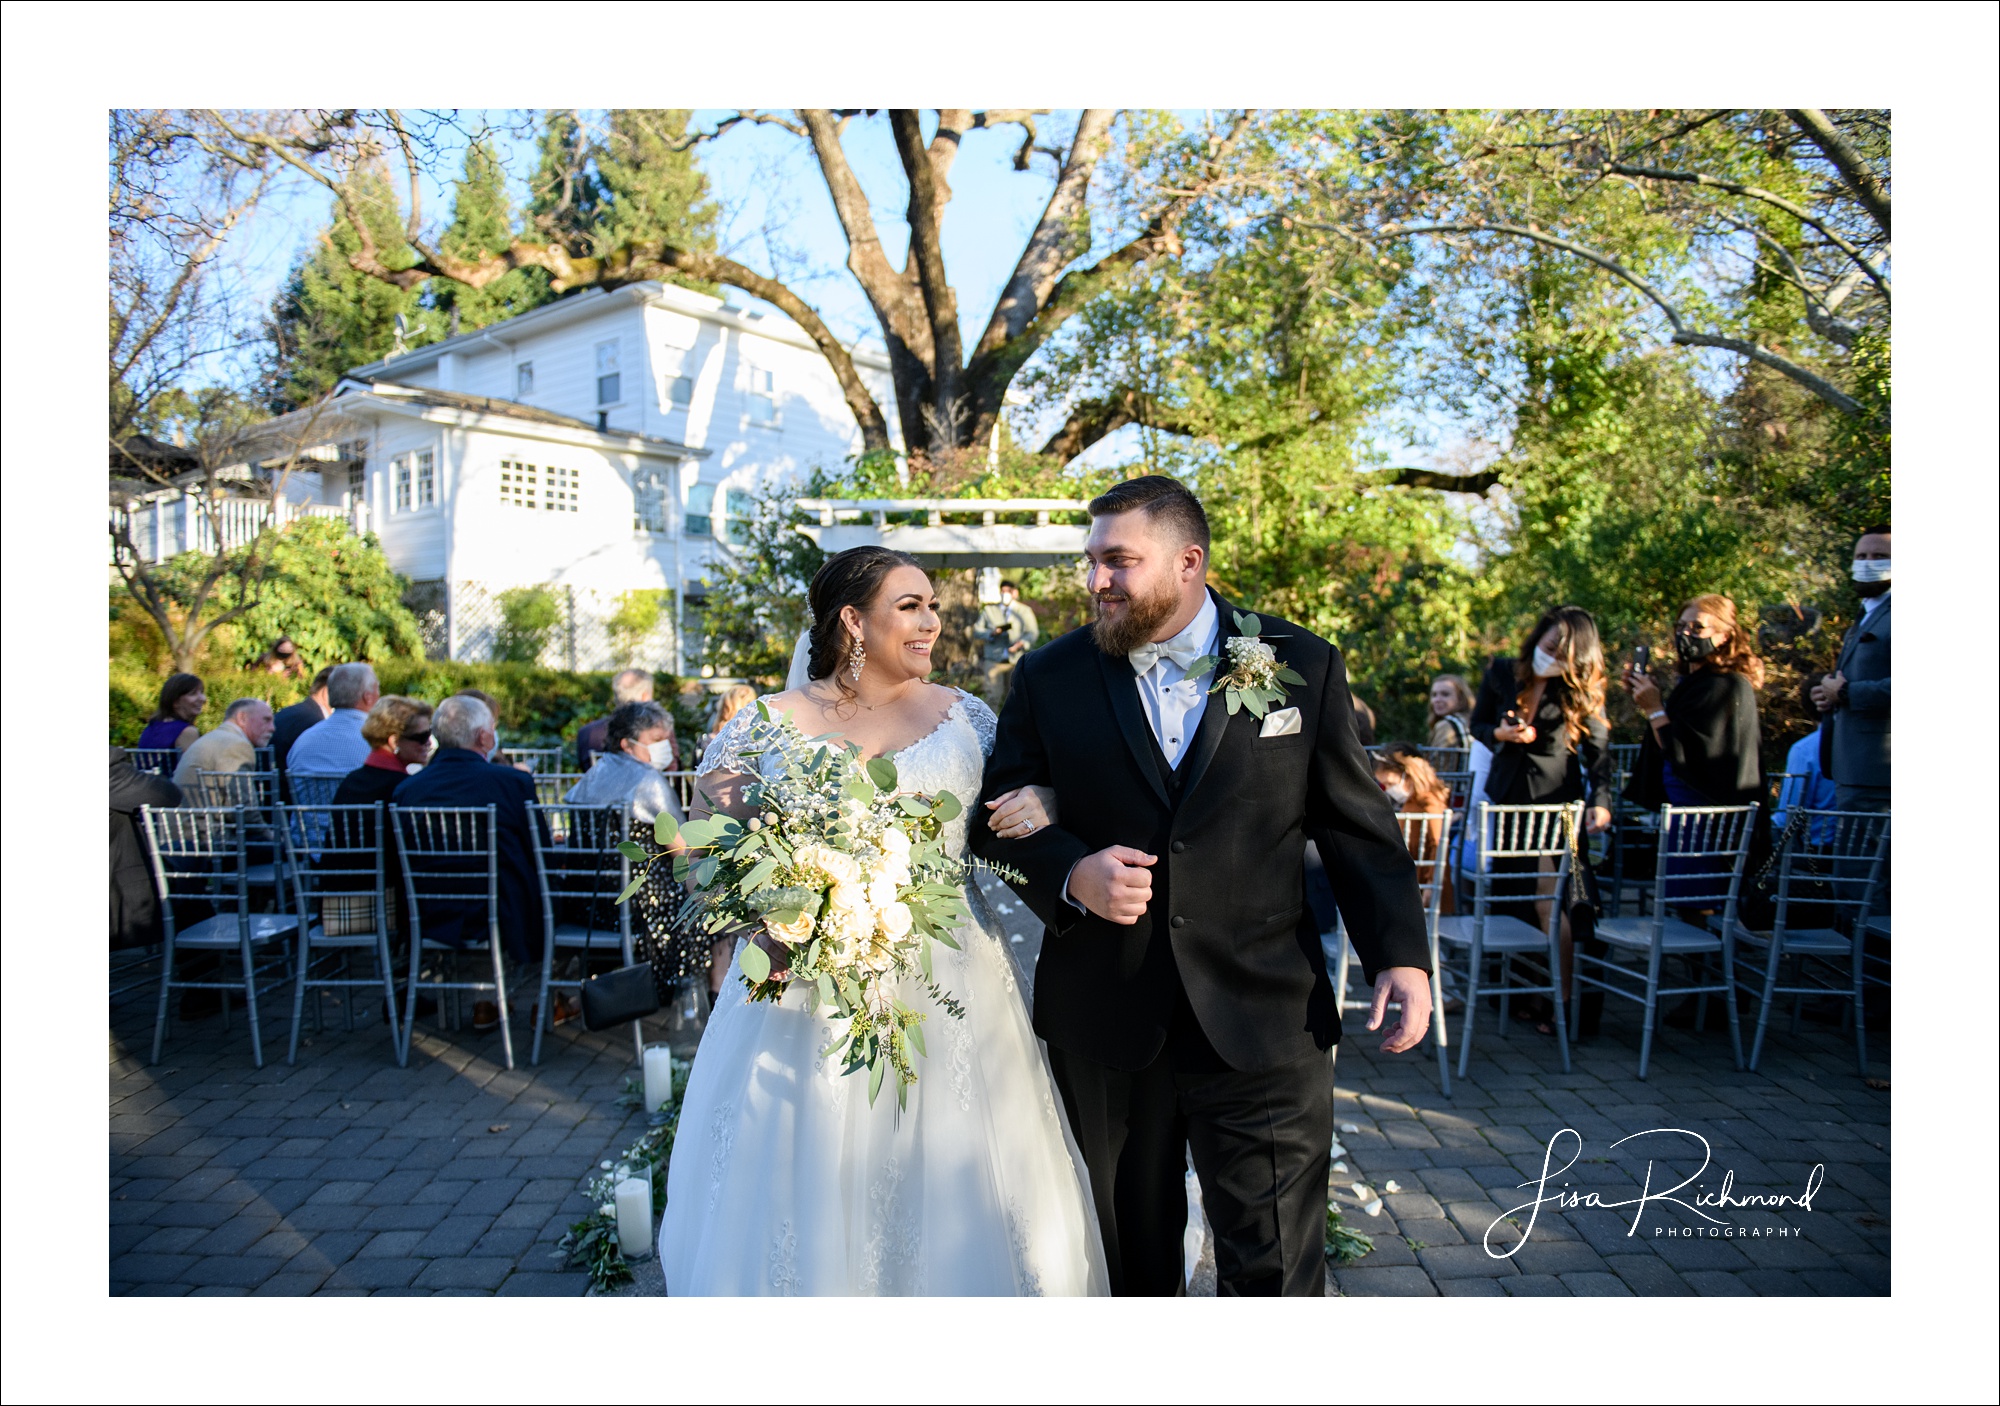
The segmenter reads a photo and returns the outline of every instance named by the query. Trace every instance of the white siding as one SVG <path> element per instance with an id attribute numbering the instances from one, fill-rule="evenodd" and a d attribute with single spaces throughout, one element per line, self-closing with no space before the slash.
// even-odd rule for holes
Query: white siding
<path id="1" fill-rule="evenodd" d="M 447 563 L 446 506 L 450 481 L 445 427 L 413 419 L 386 415 L 379 418 L 370 439 L 367 463 L 369 522 L 380 538 L 385 553 L 396 570 L 416 581 L 443 578 Z M 424 450 L 433 454 L 433 502 L 419 507 L 413 497 L 410 509 L 397 508 L 394 462 L 399 456 Z"/>

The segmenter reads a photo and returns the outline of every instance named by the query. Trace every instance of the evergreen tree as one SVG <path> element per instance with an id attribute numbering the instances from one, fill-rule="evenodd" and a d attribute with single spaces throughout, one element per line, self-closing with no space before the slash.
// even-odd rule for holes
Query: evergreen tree
<path id="1" fill-rule="evenodd" d="M 491 144 L 482 138 L 467 147 L 462 174 L 455 187 L 452 223 L 440 239 L 443 251 L 455 257 L 473 259 L 506 250 L 514 234 L 505 170 Z M 478 289 L 447 280 L 433 280 L 425 286 L 425 301 L 434 304 L 445 318 L 448 331 L 471 331 L 517 315 L 550 300 L 546 278 L 536 271 L 517 269 Z"/>
<path id="2" fill-rule="evenodd" d="M 685 135 L 689 111 L 672 109 L 613 109 L 609 114 L 607 131 L 593 152 L 600 193 L 592 231 L 597 251 L 606 252 L 631 242 L 663 240 L 684 248 L 707 250 L 714 249 L 714 206 L 707 201 L 707 184 L 690 151 L 674 149 Z"/>
<path id="3" fill-rule="evenodd" d="M 267 326 L 272 343 L 266 370 L 267 397 L 274 412 L 282 413 L 308 403 L 330 391 L 347 370 L 380 359 L 395 346 L 395 317 L 403 313 L 409 326 L 405 346 L 422 345 L 445 336 L 444 318 L 422 308 L 419 296 L 355 271 L 347 261 L 360 244 L 352 224 L 336 204 L 333 220 L 308 255 L 298 263 L 275 301 Z M 379 165 L 359 167 L 348 177 L 378 247 L 392 266 L 413 261 L 403 244 L 402 221 L 394 188 Z"/>

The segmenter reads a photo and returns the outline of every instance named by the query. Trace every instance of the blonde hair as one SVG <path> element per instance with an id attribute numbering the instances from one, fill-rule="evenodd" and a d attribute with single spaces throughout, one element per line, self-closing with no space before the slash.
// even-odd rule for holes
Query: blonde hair
<path id="1" fill-rule="evenodd" d="M 1432 684 L 1433 689 L 1440 683 L 1449 684 L 1458 703 L 1453 713 L 1468 713 L 1474 708 L 1476 700 L 1468 683 L 1462 676 L 1454 674 L 1440 674 L 1433 679 Z"/>
<path id="2" fill-rule="evenodd" d="M 720 730 L 740 711 L 756 701 L 756 691 L 748 685 L 740 684 L 731 687 L 718 697 L 714 710 L 713 730 Z"/>
<path id="3" fill-rule="evenodd" d="M 365 719 L 361 729 L 362 736 L 372 747 L 386 749 L 392 741 L 407 735 L 418 718 L 431 718 L 433 711 L 431 706 L 419 700 L 397 695 L 384 695 L 378 700 Z"/>

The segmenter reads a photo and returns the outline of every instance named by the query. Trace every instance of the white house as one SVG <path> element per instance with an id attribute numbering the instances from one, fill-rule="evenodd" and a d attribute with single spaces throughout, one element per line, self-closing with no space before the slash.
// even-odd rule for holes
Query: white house
<path id="1" fill-rule="evenodd" d="M 605 624 L 626 592 L 658 590 L 672 603 L 638 653 L 640 662 L 681 672 L 692 660 L 681 644 L 688 600 L 699 601 L 704 570 L 735 536 L 756 484 L 822 467 L 833 471 L 861 448 L 860 432 L 829 367 L 805 334 L 776 311 L 742 310 L 677 286 L 645 283 L 572 295 L 501 323 L 353 369 L 324 407 L 295 412 L 262 428 L 272 444 L 309 439 L 303 467 L 285 482 L 283 513 L 338 513 L 377 533 L 392 565 L 415 583 L 437 654 L 476 659 L 490 657 L 500 619 L 496 596 L 510 587 L 554 587 L 565 614 L 542 657 L 573 668 L 609 668 L 617 651 Z M 150 556 L 211 545 L 197 513 L 160 501 L 134 534 Z M 895 423 L 886 357 L 857 350 L 856 365 Z"/>

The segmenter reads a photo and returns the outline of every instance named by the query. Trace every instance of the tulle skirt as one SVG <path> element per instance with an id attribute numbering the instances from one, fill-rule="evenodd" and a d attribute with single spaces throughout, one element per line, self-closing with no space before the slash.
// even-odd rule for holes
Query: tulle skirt
<path id="1" fill-rule="evenodd" d="M 949 1016 L 913 981 L 901 993 L 905 1002 L 931 1015 L 922 1028 L 929 1054 L 916 1060 L 918 1079 L 899 1108 L 891 1072 L 871 1107 L 865 1071 L 850 1076 L 822 1052 L 836 1038 L 834 1020 L 810 1010 L 796 989 L 780 1003 L 749 1002 L 735 962 L 704 1035 L 686 1090 L 672 1157 L 659 1249 L 669 1295 L 1076 1295 L 1108 1293 L 1102 1245 L 1079 1154 L 1061 1112 L 1043 1049 L 1033 1033 L 1007 953 L 983 897 L 976 889 L 967 894 L 974 921 L 957 936 L 963 951 L 935 947 L 937 979 L 965 1007 L 962 1020 Z"/>

